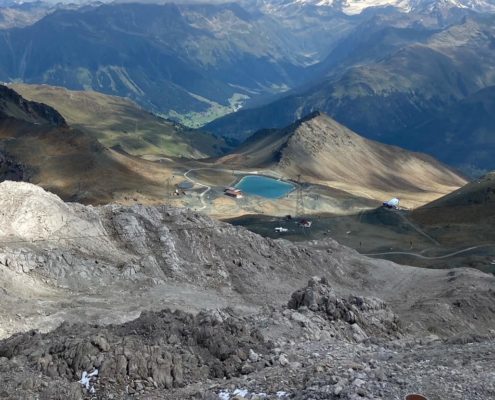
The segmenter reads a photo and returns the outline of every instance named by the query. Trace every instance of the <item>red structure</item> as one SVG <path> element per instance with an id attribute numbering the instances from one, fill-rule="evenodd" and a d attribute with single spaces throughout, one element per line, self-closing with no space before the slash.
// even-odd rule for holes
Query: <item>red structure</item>
<path id="1" fill-rule="evenodd" d="M 231 187 L 224 189 L 224 194 L 231 197 L 238 198 L 242 198 L 243 196 L 243 195 L 242 191 L 236 188 Z"/>

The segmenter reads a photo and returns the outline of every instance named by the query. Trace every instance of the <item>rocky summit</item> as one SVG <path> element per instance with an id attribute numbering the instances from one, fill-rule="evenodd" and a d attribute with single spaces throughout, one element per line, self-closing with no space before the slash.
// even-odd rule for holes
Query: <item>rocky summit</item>
<path id="1" fill-rule="evenodd" d="M 2 378 L 1 398 L 16 399 L 399 399 L 410 393 L 419 392 L 431 399 L 489 399 L 495 395 L 493 370 L 495 334 L 495 277 L 472 269 L 432 270 L 402 266 L 386 261 L 367 258 L 329 239 L 295 244 L 282 239 L 273 240 L 187 210 L 163 206 L 87 206 L 66 202 L 32 184 L 6 181 L 0 184 L 0 225 L 1 311 L 0 374 Z"/>

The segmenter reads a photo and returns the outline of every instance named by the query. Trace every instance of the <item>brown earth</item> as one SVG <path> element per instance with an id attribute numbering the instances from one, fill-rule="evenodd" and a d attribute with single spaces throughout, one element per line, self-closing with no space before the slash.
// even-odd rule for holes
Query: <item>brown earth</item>
<path id="1" fill-rule="evenodd" d="M 376 200 L 383 201 L 393 197 L 400 197 L 404 206 L 411 207 L 421 205 L 453 191 L 466 183 L 465 178 L 457 172 L 426 155 L 383 144 L 363 138 L 322 113 L 315 113 L 281 130 L 265 130 L 255 134 L 231 154 L 219 160 L 222 164 L 256 168 L 271 169 L 286 177 L 294 179 L 301 175 L 303 181 L 311 182 L 346 191 L 351 194 Z"/>

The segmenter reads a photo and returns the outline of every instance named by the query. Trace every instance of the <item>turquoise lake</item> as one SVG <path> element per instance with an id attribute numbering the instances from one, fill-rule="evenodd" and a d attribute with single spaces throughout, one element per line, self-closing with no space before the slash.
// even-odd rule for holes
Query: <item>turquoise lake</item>
<path id="1" fill-rule="evenodd" d="M 242 178 L 235 186 L 237 188 L 246 193 L 272 199 L 283 197 L 294 189 L 294 185 L 286 182 L 277 180 L 269 177 L 249 175 Z"/>

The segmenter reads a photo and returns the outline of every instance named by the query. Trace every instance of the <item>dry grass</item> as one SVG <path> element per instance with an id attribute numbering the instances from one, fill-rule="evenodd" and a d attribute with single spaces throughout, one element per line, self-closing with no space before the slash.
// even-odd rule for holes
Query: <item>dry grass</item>
<path id="1" fill-rule="evenodd" d="M 495 232 L 492 225 L 495 221 L 495 172 L 492 172 L 479 179 L 474 180 L 461 188 L 441 198 L 418 209 L 413 212 L 413 218 L 420 223 L 426 225 L 460 224 L 469 226 L 474 224 L 479 225 L 488 224 L 492 232 Z"/>
<path id="2" fill-rule="evenodd" d="M 223 146 L 222 141 L 203 133 L 190 130 L 160 118 L 144 110 L 129 100 L 114 96 L 106 95 L 92 91 L 71 91 L 64 88 L 41 85 L 14 84 L 10 86 L 26 99 L 47 104 L 60 112 L 70 125 L 90 134 L 108 148 L 119 146 L 129 154 L 141 156 L 153 155 L 172 156 L 182 156 L 190 158 L 201 158 L 219 154 L 217 146 Z"/>
<path id="3" fill-rule="evenodd" d="M 95 140 L 83 132 L 69 128 L 58 128 L 50 126 L 38 126 L 13 120 L 0 122 L 0 139 L 5 139 L 2 144 L 3 150 L 27 168 L 32 182 L 58 194 L 66 200 L 95 204 L 101 204 L 114 201 L 126 203 L 141 201 L 149 203 L 162 202 L 165 195 L 165 182 L 172 174 L 171 168 L 165 164 L 153 163 L 120 153 L 104 147 Z"/>
<path id="4" fill-rule="evenodd" d="M 424 154 L 410 152 L 400 148 L 386 145 L 363 138 L 325 115 L 318 115 L 307 120 L 282 130 L 261 132 L 233 155 L 220 160 L 225 164 L 257 166 L 275 170 L 286 177 L 294 179 L 300 174 L 304 181 L 323 185 L 342 190 L 357 196 L 382 201 L 394 197 L 399 197 L 405 207 L 415 207 L 426 203 L 453 191 L 466 183 L 465 179 L 455 171 Z"/>

